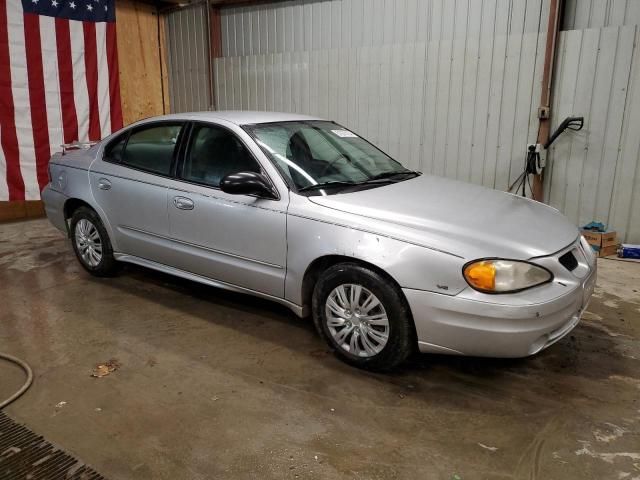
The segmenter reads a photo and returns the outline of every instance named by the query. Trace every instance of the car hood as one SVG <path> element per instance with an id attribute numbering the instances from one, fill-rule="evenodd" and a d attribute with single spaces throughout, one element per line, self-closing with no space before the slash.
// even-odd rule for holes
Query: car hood
<path id="1" fill-rule="evenodd" d="M 555 253 L 575 241 L 579 233 L 575 225 L 557 210 L 541 203 L 508 193 L 450 179 L 427 175 L 422 175 L 413 179 L 372 189 L 335 195 L 309 197 L 310 201 L 318 205 L 362 217 L 368 230 L 392 236 L 457 255 L 464 258 L 497 257 L 524 259 Z"/>

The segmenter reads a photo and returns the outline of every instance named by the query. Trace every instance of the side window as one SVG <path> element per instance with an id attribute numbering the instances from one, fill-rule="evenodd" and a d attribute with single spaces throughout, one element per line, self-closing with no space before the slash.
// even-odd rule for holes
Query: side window
<path id="1" fill-rule="evenodd" d="M 123 150 L 128 136 L 128 132 L 116 139 L 109 144 L 106 148 L 103 156 L 104 160 L 109 162 L 120 163 L 122 159 Z"/>
<path id="2" fill-rule="evenodd" d="M 122 157 L 122 164 L 143 170 L 163 175 L 169 175 L 171 172 L 171 165 L 177 141 L 182 125 L 178 124 L 161 124 L 140 129 L 131 133 Z"/>
<path id="3" fill-rule="evenodd" d="M 206 125 L 194 124 L 187 153 L 182 170 L 181 177 L 185 180 L 210 186 L 218 187 L 222 178 L 229 174 L 244 171 L 260 172 L 259 166 L 242 142 L 232 133 L 225 129 Z"/>

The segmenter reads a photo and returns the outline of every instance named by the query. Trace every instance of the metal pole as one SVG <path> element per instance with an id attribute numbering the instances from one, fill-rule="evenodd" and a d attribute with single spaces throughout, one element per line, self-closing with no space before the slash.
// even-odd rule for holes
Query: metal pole
<path id="1" fill-rule="evenodd" d="M 157 35 L 158 51 L 160 71 L 161 94 L 162 100 L 162 113 L 166 114 L 165 84 L 163 64 L 163 56 L 164 54 L 162 42 L 161 27 L 161 15 L 159 7 L 156 6 L 157 28 Z"/>
<path id="2" fill-rule="evenodd" d="M 212 29 L 211 14 L 212 6 L 209 0 L 206 1 L 207 17 L 207 56 L 209 76 L 209 110 L 215 110 L 217 106 L 215 101 L 214 80 L 213 68 L 212 53 Z"/>
<path id="3" fill-rule="evenodd" d="M 550 11 L 548 20 L 547 33 L 543 74 L 541 98 L 539 113 L 540 120 L 537 143 L 544 145 L 549 138 L 551 123 L 551 110 L 553 71 L 555 62 L 556 49 L 560 25 L 560 21 L 563 4 L 563 0 L 550 0 Z M 533 198 L 538 201 L 543 201 L 544 197 L 543 182 L 543 174 L 533 176 Z"/>

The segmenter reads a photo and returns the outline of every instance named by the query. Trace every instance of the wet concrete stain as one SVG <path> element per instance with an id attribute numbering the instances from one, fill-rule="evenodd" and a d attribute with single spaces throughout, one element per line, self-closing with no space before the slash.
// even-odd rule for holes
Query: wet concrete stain
<path id="1" fill-rule="evenodd" d="M 598 289 L 586 316 L 572 334 L 533 358 L 509 360 L 417 355 L 396 373 L 380 374 L 354 370 L 335 359 L 316 335 L 311 321 L 300 319 L 277 304 L 188 282 L 129 265 L 114 279 L 95 279 L 77 267 L 69 243 L 43 220 L 0 226 L 0 280 L 5 297 L 0 314 L 0 349 L 26 358 L 36 370 L 35 384 L 25 397 L 7 409 L 8 414 L 80 456 L 110 478 L 129 479 L 281 478 L 428 479 L 635 479 L 640 476 L 640 328 L 639 265 L 601 261 Z M 22 382 L 19 370 L 0 364 L 0 398 L 9 395 Z M 116 356 L 123 364 L 116 374 L 94 381 L 86 373 L 96 363 Z"/>

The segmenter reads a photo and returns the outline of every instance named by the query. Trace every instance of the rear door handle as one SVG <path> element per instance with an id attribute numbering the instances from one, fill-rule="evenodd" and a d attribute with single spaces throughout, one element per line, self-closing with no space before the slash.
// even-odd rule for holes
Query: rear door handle
<path id="1" fill-rule="evenodd" d="M 194 202 L 190 199 L 185 197 L 177 196 L 173 198 L 173 202 L 176 208 L 183 210 L 193 210 L 194 208 Z"/>
<path id="2" fill-rule="evenodd" d="M 98 181 L 98 188 L 99 188 L 103 190 L 107 190 L 111 189 L 112 184 L 111 183 L 108 179 L 104 178 L 100 178 Z"/>

